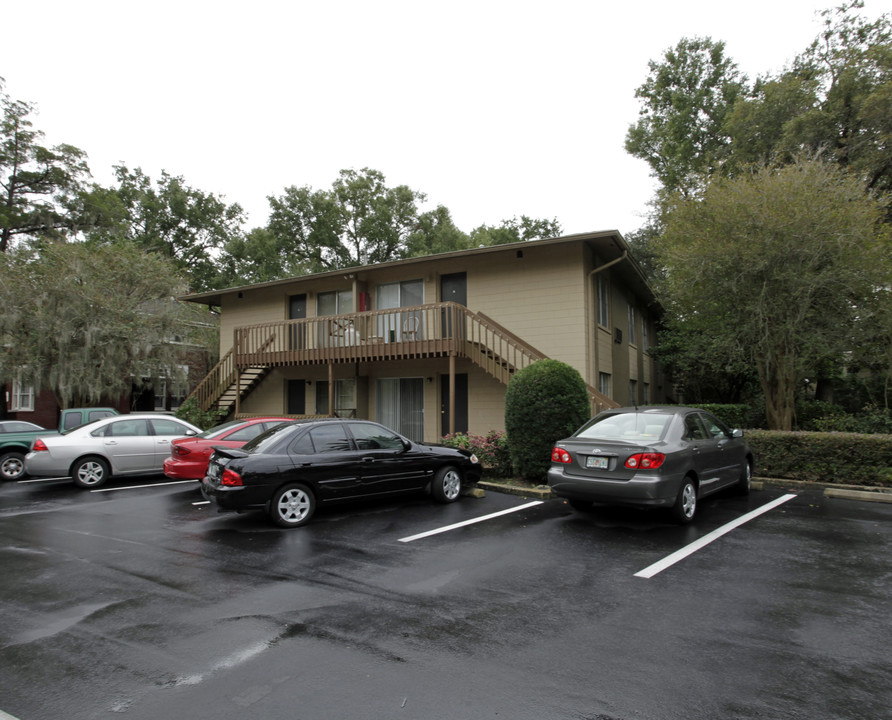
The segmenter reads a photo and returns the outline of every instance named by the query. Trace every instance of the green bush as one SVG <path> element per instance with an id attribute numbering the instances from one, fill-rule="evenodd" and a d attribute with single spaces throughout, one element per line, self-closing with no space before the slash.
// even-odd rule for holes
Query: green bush
<path id="1" fill-rule="evenodd" d="M 866 434 L 892 434 L 892 412 L 870 405 L 857 414 L 849 414 L 837 406 L 835 411 L 825 413 L 812 419 L 808 429 L 826 432 L 850 432 Z"/>
<path id="2" fill-rule="evenodd" d="M 505 423 L 511 461 L 517 473 L 526 480 L 543 480 L 548 470 L 554 442 L 571 434 L 590 417 L 590 403 L 587 387 L 581 375 L 571 366 L 556 360 L 546 359 L 534 363 L 516 373 L 509 384 L 505 399 Z"/>
<path id="3" fill-rule="evenodd" d="M 505 433 L 493 430 L 484 436 L 455 433 L 444 436 L 441 440 L 444 445 L 451 447 L 467 449 L 476 454 L 488 475 L 503 478 L 512 476 L 513 472 L 507 440 Z"/>
<path id="4" fill-rule="evenodd" d="M 208 429 L 222 422 L 224 414 L 220 410 L 202 411 L 197 405 L 194 400 L 190 399 L 185 402 L 176 410 L 175 415 L 180 418 L 204 430 Z"/>
<path id="5" fill-rule="evenodd" d="M 847 433 L 791 432 L 760 430 L 749 430 L 745 436 L 755 456 L 754 474 L 767 477 L 791 479 L 812 482 L 892 487 L 892 435 Z"/>

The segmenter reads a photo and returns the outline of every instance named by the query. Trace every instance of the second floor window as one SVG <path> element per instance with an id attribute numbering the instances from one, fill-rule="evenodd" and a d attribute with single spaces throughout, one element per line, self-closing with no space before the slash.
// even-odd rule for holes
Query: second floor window
<path id="1" fill-rule="evenodd" d="M 630 345 L 636 344 L 636 312 L 634 307 L 630 301 L 628 308 L 628 341 Z"/>
<path id="2" fill-rule="evenodd" d="M 605 327 L 609 327 L 609 310 L 608 306 L 609 290 L 607 278 L 600 274 L 597 279 L 598 301 L 598 324 Z"/>
<path id="3" fill-rule="evenodd" d="M 319 293 L 317 297 L 317 316 L 324 316 L 351 313 L 354 311 L 353 304 L 353 295 L 352 290 L 343 290 L 341 291 Z"/>

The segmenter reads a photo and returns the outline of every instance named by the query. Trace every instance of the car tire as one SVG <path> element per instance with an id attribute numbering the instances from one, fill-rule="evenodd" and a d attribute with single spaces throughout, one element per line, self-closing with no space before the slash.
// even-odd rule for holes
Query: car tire
<path id="1" fill-rule="evenodd" d="M 70 474 L 75 485 L 82 488 L 89 489 L 93 489 L 105 484 L 110 475 L 110 471 L 109 464 L 104 459 L 97 457 L 86 457 L 75 462 L 70 469 Z"/>
<path id="2" fill-rule="evenodd" d="M 0 456 L 0 479 L 7 481 L 16 481 L 20 479 L 25 475 L 24 466 L 24 455 L 17 452 L 8 452 Z"/>
<path id="3" fill-rule="evenodd" d="M 741 472 L 741 475 L 735 487 L 735 490 L 738 495 L 745 496 L 749 495 L 751 490 L 752 470 L 752 466 L 749 460 L 745 460 L 744 466 Z"/>
<path id="4" fill-rule="evenodd" d="M 277 490 L 270 501 L 269 514 L 273 522 L 281 527 L 292 528 L 301 526 L 309 522 L 315 511 L 316 502 L 313 493 L 305 486 L 301 484 L 289 484 Z"/>
<path id="5" fill-rule="evenodd" d="M 460 496 L 462 484 L 462 476 L 458 469 L 452 466 L 446 466 L 437 471 L 432 482 L 431 492 L 434 500 L 440 503 L 450 503 L 456 501 Z"/>
<path id="6" fill-rule="evenodd" d="M 697 502 L 697 489 L 693 480 L 689 477 L 685 477 L 680 488 L 675 502 L 671 511 L 673 517 L 679 524 L 686 524 L 691 522 L 696 514 Z"/>

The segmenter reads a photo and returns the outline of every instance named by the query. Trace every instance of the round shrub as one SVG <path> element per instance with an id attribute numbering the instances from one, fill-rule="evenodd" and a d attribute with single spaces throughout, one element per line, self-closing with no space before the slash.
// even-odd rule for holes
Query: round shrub
<path id="1" fill-rule="evenodd" d="M 534 363 L 516 373 L 509 384 L 505 399 L 505 424 L 511 460 L 515 470 L 521 477 L 530 480 L 542 480 L 546 475 L 554 442 L 571 434 L 590 417 L 590 401 L 586 384 L 577 370 L 560 361 L 546 359 Z"/>

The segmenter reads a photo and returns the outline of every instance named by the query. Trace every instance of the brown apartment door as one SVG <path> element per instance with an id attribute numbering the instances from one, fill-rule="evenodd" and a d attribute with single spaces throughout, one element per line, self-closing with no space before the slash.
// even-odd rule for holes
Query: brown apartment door
<path id="1" fill-rule="evenodd" d="M 440 296 L 441 302 L 454 302 L 463 306 L 467 306 L 467 280 L 465 272 L 441 275 L 440 286 Z M 457 335 L 456 330 L 464 326 L 453 327 L 453 314 L 445 309 L 442 312 L 443 338 L 451 338 Z"/>
<path id="2" fill-rule="evenodd" d="M 455 433 L 468 433 L 468 374 L 455 374 Z M 443 374 L 441 378 L 441 435 L 448 435 L 450 426 L 450 396 L 449 385 L 450 379 L 448 374 Z"/>
<path id="3" fill-rule="evenodd" d="M 289 319 L 304 319 L 307 315 L 307 294 L 289 296 Z M 290 349 L 302 349 L 306 347 L 306 326 L 296 326 L 291 329 L 289 340 Z"/>

